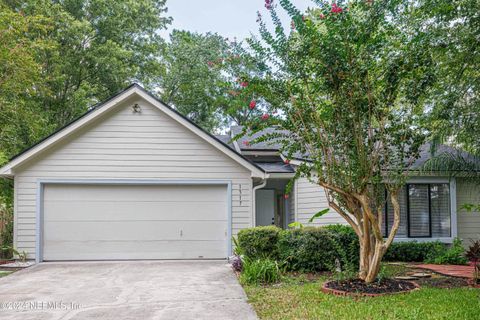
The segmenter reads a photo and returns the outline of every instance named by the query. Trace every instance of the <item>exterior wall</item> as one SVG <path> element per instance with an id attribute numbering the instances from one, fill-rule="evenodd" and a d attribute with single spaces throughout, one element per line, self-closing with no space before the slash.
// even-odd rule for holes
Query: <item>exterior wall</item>
<path id="1" fill-rule="evenodd" d="M 326 214 L 319 218 L 315 219 L 313 223 L 308 223 L 308 220 L 316 213 L 324 209 L 329 208 L 327 199 L 323 188 L 310 182 L 305 178 L 299 178 L 295 184 L 295 202 L 297 221 L 305 225 L 312 226 L 320 226 L 334 224 L 346 224 L 346 221 L 337 213 L 332 209 Z"/>
<path id="2" fill-rule="evenodd" d="M 480 186 L 470 181 L 466 181 L 465 179 L 457 178 L 457 215 L 458 237 L 464 241 L 465 246 L 469 245 L 471 240 L 475 239 L 476 240 L 480 239 L 480 212 L 467 212 L 461 208 L 464 203 L 480 204 Z"/>
<path id="3" fill-rule="evenodd" d="M 241 229 L 252 226 L 251 192 L 252 188 L 251 172 L 212 146 L 144 100 L 139 98 L 126 101 L 79 132 L 73 137 L 46 151 L 15 170 L 15 223 L 14 234 L 15 246 L 20 251 L 27 251 L 29 260 L 35 257 L 37 195 L 37 180 L 42 179 L 159 179 L 170 180 L 196 180 L 203 179 L 230 180 L 232 184 L 232 234 L 234 235 Z M 137 102 L 142 108 L 141 113 L 132 113 L 130 106 Z"/>

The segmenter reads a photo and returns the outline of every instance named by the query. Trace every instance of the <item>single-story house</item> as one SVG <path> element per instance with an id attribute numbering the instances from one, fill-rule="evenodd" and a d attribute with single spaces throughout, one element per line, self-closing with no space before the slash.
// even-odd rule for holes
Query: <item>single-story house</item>
<path id="1" fill-rule="evenodd" d="M 254 226 L 273 224 L 285 228 L 295 220 L 307 225 L 311 215 L 328 206 L 322 188 L 304 179 L 297 180 L 289 197 L 285 197 L 285 187 L 295 172 L 295 161 L 285 164 L 277 146 L 263 144 L 251 145 L 241 140 L 231 142 L 231 137 L 242 129 L 233 126 L 231 135 L 214 136 L 206 132 L 135 84 L 90 110 L 79 118 L 15 157 L 0 170 L 0 176 L 14 179 L 14 246 L 35 261 L 133 259 L 215 259 L 228 257 L 232 251 L 232 238 L 239 230 Z M 403 219 L 397 240 L 439 240 L 449 242 L 456 236 L 465 239 L 478 238 L 480 231 L 480 215 L 461 212 L 462 203 L 480 201 L 479 188 L 459 178 L 432 176 L 412 178 L 401 197 Z M 321 225 L 345 222 L 333 210 L 312 224 Z M 392 214 L 387 206 L 384 230 L 388 230 Z"/>

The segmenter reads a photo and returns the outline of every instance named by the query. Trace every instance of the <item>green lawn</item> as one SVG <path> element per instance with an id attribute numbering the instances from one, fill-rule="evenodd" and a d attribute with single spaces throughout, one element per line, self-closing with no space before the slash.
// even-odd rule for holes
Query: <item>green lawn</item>
<path id="1" fill-rule="evenodd" d="M 8 275 L 12 273 L 11 271 L 0 271 L 0 278 Z"/>
<path id="2" fill-rule="evenodd" d="M 423 287 L 418 291 L 407 294 L 370 298 L 362 298 L 340 297 L 325 294 L 320 291 L 321 284 L 326 280 L 323 278 L 309 282 L 303 282 L 296 278 L 289 277 L 284 283 L 266 287 L 256 286 L 244 286 L 250 302 L 261 319 L 390 319 L 417 319 L 421 320 L 434 319 L 457 320 L 480 319 L 480 289 L 466 288 L 446 289 Z"/>

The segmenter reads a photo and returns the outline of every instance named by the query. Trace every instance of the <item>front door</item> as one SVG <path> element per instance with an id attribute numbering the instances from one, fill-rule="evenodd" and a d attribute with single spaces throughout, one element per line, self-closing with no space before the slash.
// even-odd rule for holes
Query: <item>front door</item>
<path id="1" fill-rule="evenodd" d="M 261 189 L 256 191 L 256 226 L 264 226 L 275 225 L 275 190 Z"/>

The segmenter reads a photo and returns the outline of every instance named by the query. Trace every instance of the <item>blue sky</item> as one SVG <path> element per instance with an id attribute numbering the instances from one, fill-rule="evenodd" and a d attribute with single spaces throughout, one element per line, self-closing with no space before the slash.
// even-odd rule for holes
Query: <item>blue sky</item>
<path id="1" fill-rule="evenodd" d="M 209 31 L 218 33 L 232 40 L 235 36 L 239 41 L 250 36 L 250 32 L 258 34 L 258 26 L 256 22 L 257 16 L 257 11 L 261 12 L 265 19 L 265 21 L 269 21 L 268 12 L 264 6 L 265 0 L 167 0 L 168 15 L 174 18 L 172 25 L 166 30 L 161 33 L 167 39 L 169 32 L 173 29 L 180 29 L 205 33 Z M 309 6 L 313 6 L 311 0 L 291 0 L 299 9 L 304 10 Z M 279 7 L 279 12 L 287 27 L 290 22 L 287 15 Z"/>

